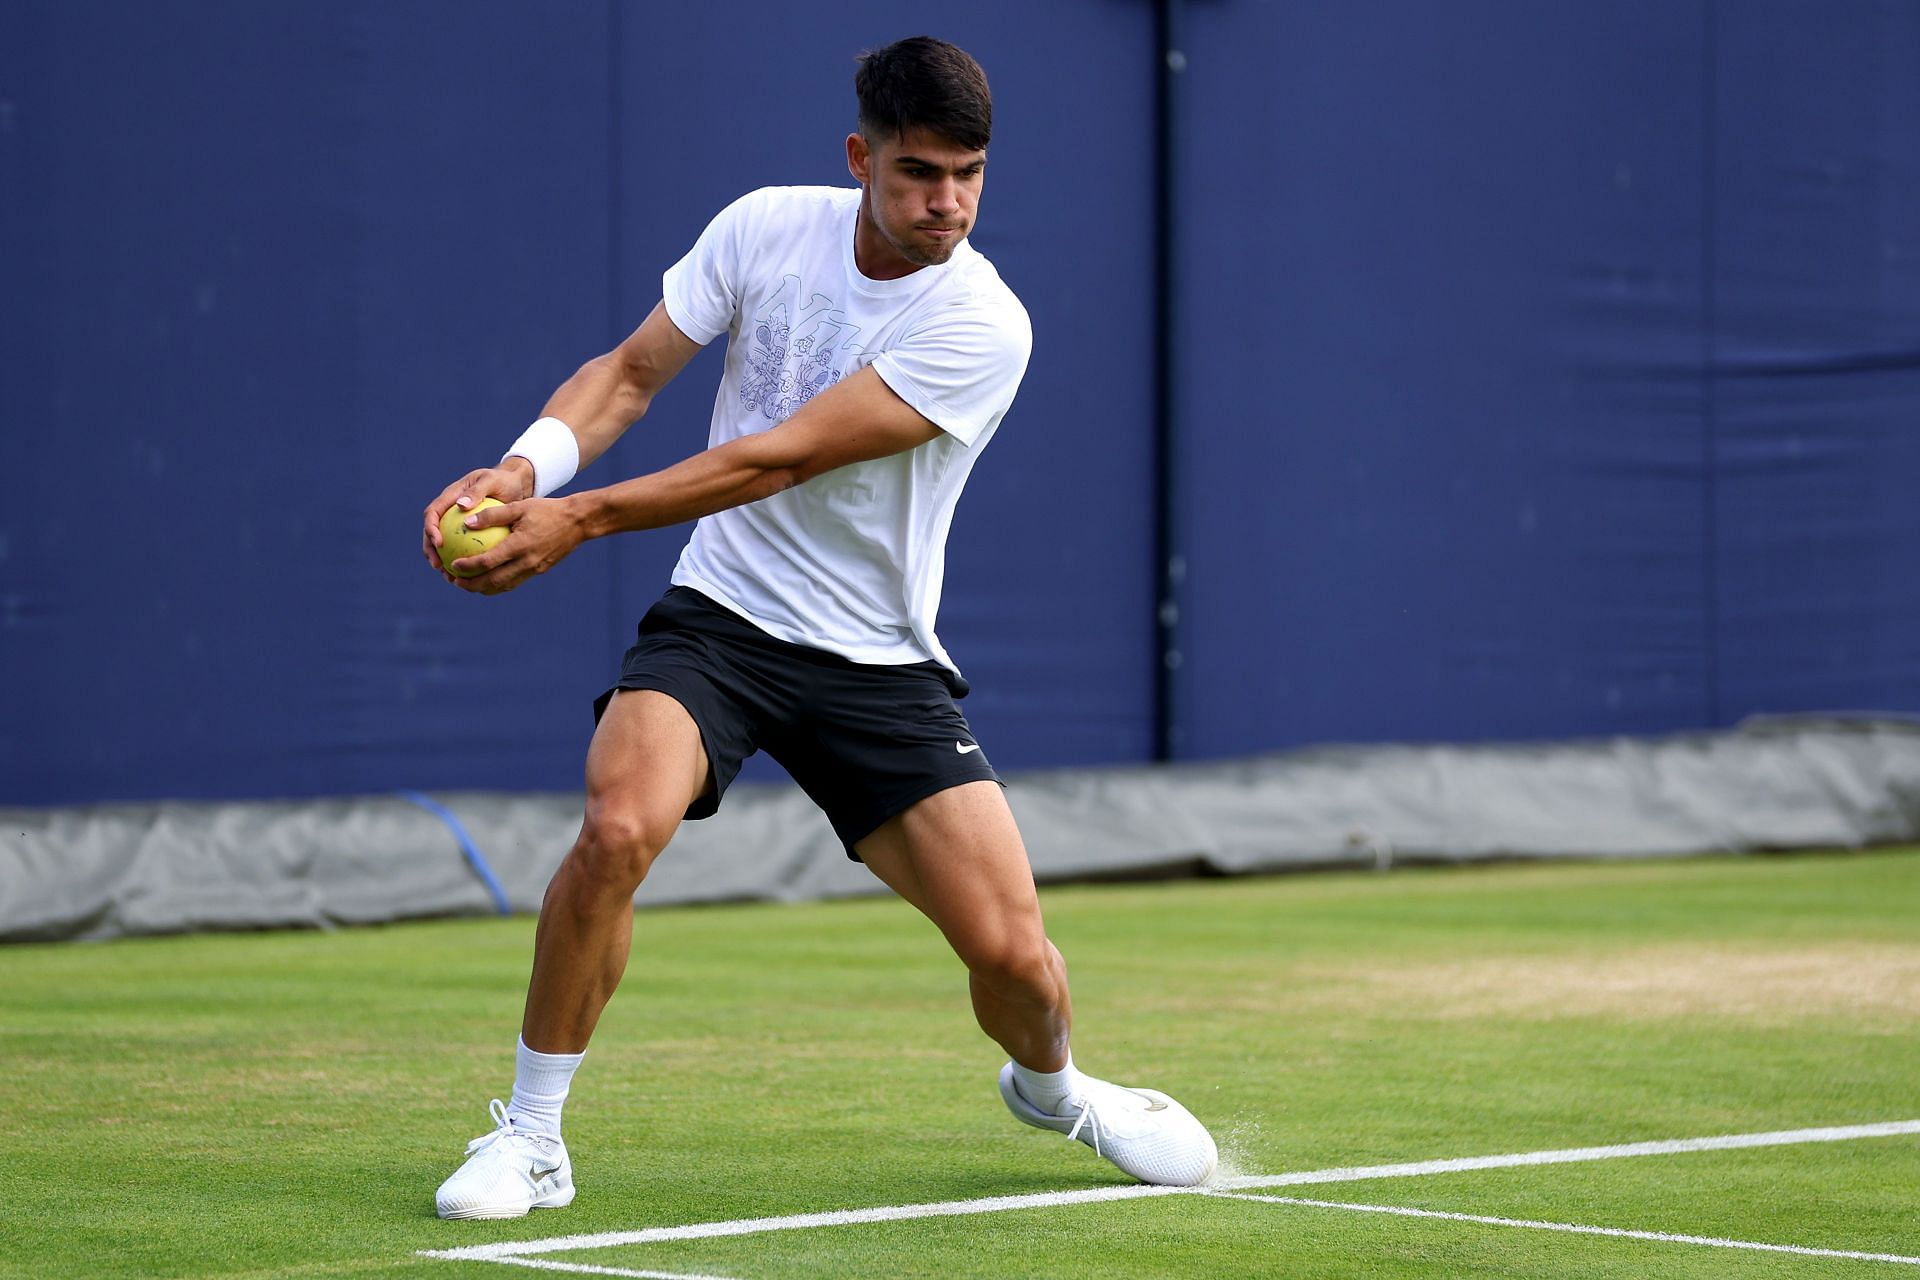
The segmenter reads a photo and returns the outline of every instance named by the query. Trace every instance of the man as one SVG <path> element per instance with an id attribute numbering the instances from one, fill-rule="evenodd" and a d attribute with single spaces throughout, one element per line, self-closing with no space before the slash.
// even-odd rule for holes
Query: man
<path id="1" fill-rule="evenodd" d="M 935 922 L 969 969 L 973 1008 L 983 1030 L 1009 1053 L 999 1090 L 1018 1119 L 1080 1140 L 1141 1181 L 1193 1186 L 1212 1175 L 1216 1147 L 1200 1123 L 1164 1094 L 1123 1088 L 1079 1073 L 1069 1057 L 1070 1000 L 1063 961 L 1046 936 L 1026 854 L 995 774 L 954 701 L 968 690 L 934 632 L 948 525 L 966 477 L 1012 401 L 1032 346 L 1027 314 L 985 258 L 965 242 L 976 218 L 992 122 L 985 73 L 961 49 L 921 36 L 866 54 L 856 75 L 860 127 L 844 144 L 857 188 L 764 188 L 728 206 L 664 278 L 664 298 L 631 337 L 569 378 L 499 465 L 469 473 L 425 509 L 423 551 L 437 569 L 442 515 L 493 496 L 506 504 L 466 516 L 468 527 L 512 527 L 499 546 L 457 562 L 459 587 L 489 594 L 514 589 L 592 537 L 698 520 L 665 596 L 646 616 L 614 688 L 602 696 L 587 762 L 585 823 L 543 899 L 511 1099 L 436 1196 L 442 1218 L 506 1218 L 571 1202 L 575 1186 L 559 1123 L 572 1076 L 629 956 L 634 892 L 682 819 L 711 815 L 747 754 L 765 748 L 825 811 L 850 854 Z M 704 344 L 724 332 L 729 346 L 707 450 L 662 471 L 558 499 L 546 497 L 607 449 Z"/>

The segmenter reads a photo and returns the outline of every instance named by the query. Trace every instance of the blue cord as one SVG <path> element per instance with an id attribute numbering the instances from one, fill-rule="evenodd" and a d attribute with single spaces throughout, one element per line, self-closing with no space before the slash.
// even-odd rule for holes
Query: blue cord
<path id="1" fill-rule="evenodd" d="M 399 797 L 408 800 L 440 818 L 452 832 L 466 861 L 488 889 L 500 915 L 510 915 L 511 909 L 507 894 L 484 857 L 456 815 L 446 807 L 425 794 L 417 791 L 403 790 L 396 793 Z"/>

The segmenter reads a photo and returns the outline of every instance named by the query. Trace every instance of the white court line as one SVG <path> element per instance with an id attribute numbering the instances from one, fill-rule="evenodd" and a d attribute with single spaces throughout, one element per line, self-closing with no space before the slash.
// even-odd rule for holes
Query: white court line
<path id="1" fill-rule="evenodd" d="M 1397 1206 L 1361 1204 L 1221 1191 L 1215 1192 L 1216 1198 L 1254 1201 L 1273 1204 L 1313 1207 L 1544 1230 L 1589 1235 L 1821 1257 L 1920 1265 L 1920 1257 L 1734 1240 L 1722 1238 L 1603 1227 L 1428 1210 Z"/>
<path id="2" fill-rule="evenodd" d="M 500 1261 L 550 1252 L 597 1249 L 616 1246 L 758 1234 L 768 1232 L 988 1213 L 1019 1209 L 1055 1207 L 1146 1197 L 1196 1194 L 1197 1188 L 1128 1185 L 1064 1192 L 1044 1193 L 735 1220 L 462 1247 L 448 1250 L 420 1251 L 422 1256 L 456 1260 Z"/>
<path id="3" fill-rule="evenodd" d="M 1254 1188 L 1430 1175 L 1468 1170 L 1566 1163 L 1680 1153 L 1840 1141 L 1865 1138 L 1920 1134 L 1920 1119 L 1899 1122 L 1780 1131 L 1371 1166 L 1343 1167 L 1278 1175 L 1228 1178 L 1211 1187 L 1185 1188 L 1135 1185 L 744 1219 L 419 1251 L 421 1256 L 453 1260 L 508 1261 L 545 1253 L 756 1234 L 767 1232 L 988 1213 L 1170 1195 L 1203 1194 Z"/>
<path id="4" fill-rule="evenodd" d="M 1659 1155 L 1853 1140 L 1865 1138 L 1920 1134 L 1920 1119 L 1876 1124 L 1792 1130 L 1556 1150 L 1400 1164 L 1318 1170 L 1277 1175 L 1226 1178 L 1216 1184 L 1219 1189 L 1260 1188 L 1438 1174 L 1463 1171 L 1556 1164 Z"/>
<path id="5" fill-rule="evenodd" d="M 630 1280 L 731 1280 L 731 1278 L 713 1275 L 686 1273 L 674 1273 L 655 1270 L 638 1270 L 510 1256 L 495 1258 L 489 1261 L 541 1270 L 632 1278 Z"/>

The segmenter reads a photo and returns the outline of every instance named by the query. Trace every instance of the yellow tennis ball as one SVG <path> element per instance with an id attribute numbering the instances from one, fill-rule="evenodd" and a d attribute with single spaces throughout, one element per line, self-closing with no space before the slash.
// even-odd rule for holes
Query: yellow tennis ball
<path id="1" fill-rule="evenodd" d="M 464 523 L 465 517 L 473 512 L 504 505 L 495 498 L 482 498 L 471 510 L 463 510 L 456 505 L 443 514 L 440 526 L 443 540 L 439 549 L 441 561 L 448 571 L 462 577 L 478 576 L 478 570 L 463 572 L 453 567 L 456 560 L 480 554 L 501 542 L 511 530 L 505 525 L 471 530 Z"/>

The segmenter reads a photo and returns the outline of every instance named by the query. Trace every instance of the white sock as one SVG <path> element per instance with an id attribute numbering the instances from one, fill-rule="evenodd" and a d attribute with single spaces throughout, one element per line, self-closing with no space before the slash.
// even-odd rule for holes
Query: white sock
<path id="1" fill-rule="evenodd" d="M 1012 1072 L 1017 1091 L 1039 1111 L 1059 1116 L 1065 1103 L 1078 1092 L 1080 1074 L 1074 1066 L 1069 1053 L 1068 1061 L 1060 1071 L 1050 1073 L 1031 1070 L 1015 1060 L 1012 1064 Z"/>
<path id="2" fill-rule="evenodd" d="M 517 1044 L 516 1075 L 507 1114 L 515 1127 L 554 1136 L 560 1135 L 562 1110 L 569 1092 L 571 1079 L 583 1060 L 585 1054 L 543 1054 L 530 1049 L 521 1038 Z"/>

